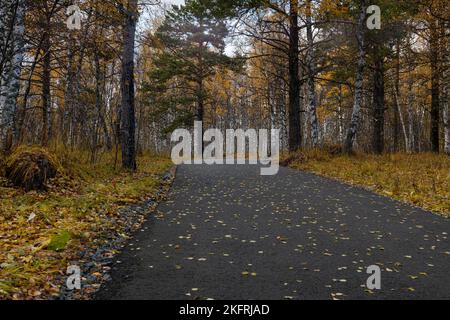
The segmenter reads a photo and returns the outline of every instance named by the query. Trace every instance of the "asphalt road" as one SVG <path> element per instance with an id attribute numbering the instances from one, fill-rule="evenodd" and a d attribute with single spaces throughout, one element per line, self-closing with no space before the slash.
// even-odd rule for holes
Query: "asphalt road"
<path id="1" fill-rule="evenodd" d="M 241 166 L 180 166 L 168 201 L 160 205 L 157 213 L 151 216 L 116 260 L 112 269 L 112 281 L 106 284 L 98 294 L 97 299 L 115 300 L 142 299 L 148 300 L 249 299 L 255 300 L 296 299 L 450 299 L 450 220 L 361 189 L 310 174 L 282 168 L 277 176 L 261 177 L 258 166 Z M 367 268 L 373 264 L 381 267 L 381 290 L 368 290 L 365 285 L 368 277 Z"/>

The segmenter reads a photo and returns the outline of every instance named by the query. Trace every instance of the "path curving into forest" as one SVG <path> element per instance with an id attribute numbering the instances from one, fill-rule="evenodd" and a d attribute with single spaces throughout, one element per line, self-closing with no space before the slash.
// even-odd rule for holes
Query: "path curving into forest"
<path id="1" fill-rule="evenodd" d="M 450 224 L 449 220 L 361 189 L 303 172 L 282 168 L 277 176 L 262 177 L 258 166 L 240 166 L 180 166 L 169 199 L 160 205 L 157 213 L 147 221 L 116 260 L 112 269 L 112 279 L 97 295 L 96 299 L 163 299 L 270 299 L 437 299 L 450 298 L 450 285 L 447 278 L 450 273 Z M 382 270 L 382 290 L 369 291 L 365 287 L 367 266 L 379 264 Z"/>

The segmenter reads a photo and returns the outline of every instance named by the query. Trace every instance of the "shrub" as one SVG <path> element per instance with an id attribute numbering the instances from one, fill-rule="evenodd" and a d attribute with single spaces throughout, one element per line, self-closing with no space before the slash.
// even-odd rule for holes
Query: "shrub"
<path id="1" fill-rule="evenodd" d="M 5 176 L 16 186 L 24 188 L 26 191 L 35 190 L 45 190 L 47 181 L 55 177 L 60 169 L 60 165 L 56 158 L 45 149 L 38 147 L 33 147 L 21 146 L 14 151 L 5 161 Z"/>

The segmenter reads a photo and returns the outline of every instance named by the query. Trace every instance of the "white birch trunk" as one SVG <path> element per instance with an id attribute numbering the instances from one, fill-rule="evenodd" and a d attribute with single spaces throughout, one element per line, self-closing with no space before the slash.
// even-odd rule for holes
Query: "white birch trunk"
<path id="1" fill-rule="evenodd" d="M 422 148 L 423 143 L 421 138 L 423 135 L 423 128 L 425 128 L 425 115 L 427 107 L 424 105 L 422 105 L 421 108 L 419 118 L 418 132 L 417 136 L 419 137 L 418 142 L 418 151 L 422 153 L 423 147 Z"/>
<path id="2" fill-rule="evenodd" d="M 319 129 L 317 111 L 315 80 L 315 61 L 314 42 L 312 26 L 312 17 L 311 1 L 307 1 L 306 23 L 307 35 L 308 46 L 307 57 L 307 74 L 308 78 L 307 83 L 307 99 L 308 111 L 311 128 L 311 139 L 312 147 L 317 147 L 319 143 Z"/>
<path id="3" fill-rule="evenodd" d="M 5 84 L 5 95 L 2 116 L 2 126 L 6 135 L 7 136 L 12 134 L 15 128 L 14 118 L 15 119 L 17 104 L 17 99 L 20 88 L 20 77 L 22 68 L 22 64 L 24 56 L 24 40 L 23 40 L 25 29 L 25 0 L 17 0 L 17 8 L 15 14 L 15 21 L 12 38 L 13 40 L 13 45 L 12 58 L 10 64 L 9 74 L 7 76 L 7 80 Z M 3 147 L 7 147 L 4 144 L 8 141 L 3 141 Z"/>
<path id="4" fill-rule="evenodd" d="M 5 94 L 6 88 L 6 75 L 9 74 L 9 70 L 5 70 L 6 64 L 6 53 L 7 51 L 5 47 L 7 46 L 6 39 L 7 41 L 7 28 L 6 28 L 8 17 L 9 2 L 6 0 L 0 6 L 0 140 L 3 136 L 3 129 L 2 125 L 3 123 L 2 118 L 3 120 L 3 110 L 6 98 Z"/>
<path id="5" fill-rule="evenodd" d="M 4 74 L 3 69 L 5 65 L 6 58 L 6 54 L 7 50 L 4 48 L 8 46 L 7 40 L 9 39 L 8 35 L 10 32 L 7 27 L 9 18 L 10 10 L 11 5 L 10 0 L 3 0 L 0 6 L 0 75 L 2 76 L 2 80 Z"/>
<path id="6" fill-rule="evenodd" d="M 396 91 L 394 89 L 395 101 L 396 105 L 399 116 L 401 126 L 404 137 L 405 143 L 405 147 L 408 153 L 409 151 L 410 153 L 409 146 L 410 145 L 409 142 L 408 135 L 405 124 L 402 110 L 400 105 L 399 98 Z"/>
<path id="7" fill-rule="evenodd" d="M 361 118 L 361 110 L 363 99 L 363 93 L 364 71 L 366 63 L 365 58 L 366 54 L 365 49 L 365 32 L 366 10 L 366 0 L 360 0 L 360 10 L 359 14 L 357 31 L 358 51 L 358 62 L 356 75 L 355 90 L 355 96 L 353 110 L 352 114 L 351 121 L 347 134 L 346 143 L 344 148 L 346 153 L 352 153 L 357 133 Z"/>
<path id="8" fill-rule="evenodd" d="M 410 78 L 408 86 L 409 86 L 408 101 L 408 132 L 409 136 L 408 143 L 409 141 L 408 149 L 407 151 L 411 153 L 413 152 L 415 143 L 414 132 L 414 110 L 413 112 L 414 104 L 414 103 L 413 80 L 414 79 Z"/>

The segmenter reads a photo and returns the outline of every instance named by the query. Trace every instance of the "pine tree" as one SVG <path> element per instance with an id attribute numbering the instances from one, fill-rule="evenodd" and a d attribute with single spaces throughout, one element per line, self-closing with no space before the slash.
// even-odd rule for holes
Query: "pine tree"
<path id="1" fill-rule="evenodd" d="M 364 72 L 366 65 L 366 50 L 365 46 L 366 42 L 365 32 L 366 12 L 366 0 L 359 0 L 359 11 L 357 28 L 356 33 L 358 44 L 358 57 L 355 87 L 355 95 L 351 122 L 347 134 L 347 136 L 344 148 L 346 153 L 353 153 L 354 144 L 360 123 L 361 119 L 361 111 L 363 99 Z"/>
<path id="2" fill-rule="evenodd" d="M 208 96 L 206 85 L 207 80 L 213 76 L 219 71 L 219 67 L 234 67 L 234 61 L 225 54 L 225 42 L 228 32 L 225 22 L 222 18 L 208 9 L 208 1 L 188 0 L 184 6 L 175 6 L 167 13 L 165 21 L 157 31 L 154 40 L 159 44 L 161 49 L 154 61 L 155 68 L 151 73 L 151 81 L 148 88 L 150 92 L 157 93 L 165 92 L 164 100 L 160 101 L 166 108 L 170 108 L 174 117 L 172 126 L 193 124 L 191 120 L 204 121 L 205 107 Z M 192 104 L 196 104 L 194 110 L 189 109 Z M 180 89 L 184 94 L 180 96 Z M 173 90 L 175 86 L 178 90 Z"/>

